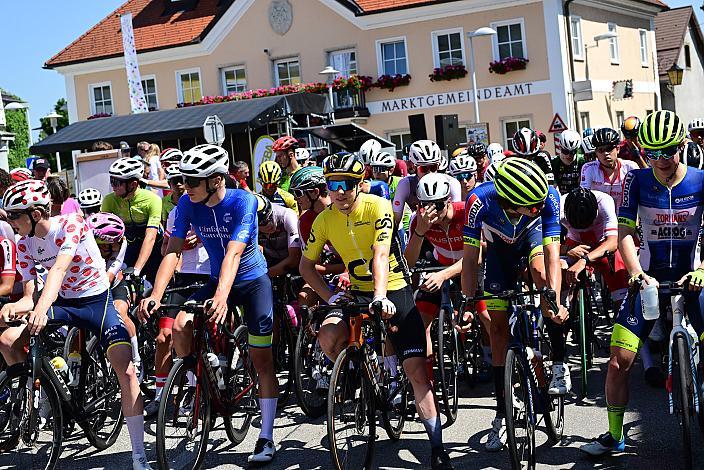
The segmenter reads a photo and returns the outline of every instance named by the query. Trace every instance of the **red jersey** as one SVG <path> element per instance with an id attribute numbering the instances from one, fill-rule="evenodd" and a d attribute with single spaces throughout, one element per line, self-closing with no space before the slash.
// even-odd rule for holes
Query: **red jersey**
<path id="1" fill-rule="evenodd" d="M 435 259 L 444 266 L 449 266 L 462 259 L 464 246 L 463 243 L 463 233 L 465 209 L 465 202 L 452 202 L 453 216 L 446 232 L 440 225 L 433 225 L 425 234 L 424 238 L 430 242 L 434 248 L 433 254 Z M 411 221 L 410 229 L 414 231 L 417 225 L 415 213 Z"/>
<path id="2" fill-rule="evenodd" d="M 304 212 L 299 218 L 299 234 L 301 242 L 305 245 L 309 237 L 312 227 L 313 223 L 318 215 L 314 210 L 310 209 Z"/>

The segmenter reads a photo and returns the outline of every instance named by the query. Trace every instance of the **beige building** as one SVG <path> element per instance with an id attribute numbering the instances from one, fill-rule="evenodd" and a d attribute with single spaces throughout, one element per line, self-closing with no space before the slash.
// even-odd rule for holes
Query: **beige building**
<path id="1" fill-rule="evenodd" d="M 625 117 L 660 108 L 660 103 L 653 18 L 667 6 L 657 0 L 457 0 L 453 1 L 383 0 L 131 0 L 47 62 L 46 66 L 64 75 L 71 122 L 101 113 L 125 116 L 131 111 L 117 15 L 131 11 L 143 85 L 150 108 L 164 110 L 209 96 L 289 84 L 325 81 L 319 72 L 330 64 L 344 75 L 359 74 L 375 78 L 385 74 L 410 74 L 410 84 L 390 90 L 374 88 L 359 96 L 335 98 L 337 120 L 351 120 L 396 143 L 399 148 L 411 141 L 408 115 L 424 114 L 428 138 L 435 138 L 435 114 L 457 114 L 461 128 L 475 122 L 471 74 L 451 81 L 430 81 L 433 68 L 451 64 L 470 66 L 469 32 L 491 26 L 498 34 L 473 39 L 481 122 L 487 122 L 491 141 L 504 143 L 519 126 L 528 125 L 547 133 L 556 114 L 570 127 L 618 126 Z M 490 72 L 490 63 L 510 56 L 528 59 L 525 69 L 499 74 Z M 572 80 L 580 82 L 580 100 L 575 107 Z M 613 37 L 595 42 L 593 38 L 611 32 Z"/>

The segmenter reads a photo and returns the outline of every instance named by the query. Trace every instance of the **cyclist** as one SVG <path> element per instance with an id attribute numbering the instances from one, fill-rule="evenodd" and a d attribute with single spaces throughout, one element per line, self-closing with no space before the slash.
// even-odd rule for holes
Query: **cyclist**
<path id="1" fill-rule="evenodd" d="M 521 157 L 535 162 L 545 175 L 549 184 L 554 186 L 555 180 L 550 155 L 547 151 L 540 149 L 540 140 L 538 134 L 535 130 L 529 128 L 523 127 L 516 132 L 512 138 L 513 150 Z"/>
<path id="2" fill-rule="evenodd" d="M 363 143 L 358 153 L 360 160 L 366 165 L 371 165 L 371 160 L 373 156 L 381 151 L 382 147 L 381 143 L 374 139 L 369 139 Z"/>
<path id="3" fill-rule="evenodd" d="M 697 143 L 693 141 L 688 141 L 682 155 L 682 163 L 685 165 L 700 169 L 704 168 L 704 150 Z"/>
<path id="4" fill-rule="evenodd" d="M 143 404 L 137 376 L 133 367 L 129 334 L 113 304 L 106 268 L 92 233 L 82 216 L 74 213 L 49 218 L 50 197 L 45 182 L 37 180 L 29 180 L 10 187 L 4 194 L 4 202 L 10 224 L 21 237 L 17 247 L 20 256 L 18 266 L 23 285 L 23 297 L 16 302 L 4 305 L 0 311 L 3 322 L 17 318 L 25 312 L 29 312 L 27 326 L 4 329 L 0 338 L 0 348 L 8 366 L 25 360 L 26 355 L 24 347 L 28 345 L 30 335 L 38 334 L 46 325 L 49 318 L 88 328 L 98 337 L 120 384 L 123 411 L 130 436 L 133 466 L 135 470 L 151 469 L 144 450 L 144 431 Z M 33 300 L 37 270 L 35 264 L 48 269 L 49 273 L 37 302 Z"/>
<path id="5" fill-rule="evenodd" d="M 172 164 L 165 169 L 165 174 L 168 185 L 171 190 L 170 194 L 163 196 L 162 200 L 161 225 L 165 227 L 169 215 L 176 206 L 180 198 L 184 194 L 183 179 L 177 164 Z"/>
<path id="6" fill-rule="evenodd" d="M 77 198 L 81 209 L 86 216 L 99 212 L 102 202 L 102 195 L 99 190 L 92 188 L 87 188 L 79 192 Z"/>
<path id="7" fill-rule="evenodd" d="M 480 182 L 483 181 L 483 176 L 487 168 L 490 163 L 490 159 L 488 157 L 488 152 L 487 148 L 483 143 L 479 142 L 471 145 L 467 147 L 467 152 L 469 156 L 474 158 L 477 164 L 478 172 L 478 179 Z"/>
<path id="8" fill-rule="evenodd" d="M 183 157 L 183 153 L 179 149 L 175 148 L 166 148 L 160 153 L 159 160 L 162 168 L 166 171 L 168 167 L 175 165 L 178 166 L 178 164 Z"/>
<path id="9" fill-rule="evenodd" d="M 465 201 L 469 193 L 477 184 L 477 165 L 475 159 L 467 155 L 459 155 L 451 160 L 449 164 L 449 174 L 459 181 L 461 185 L 461 201 Z"/>
<path id="10" fill-rule="evenodd" d="M 103 200 L 101 210 L 118 215 L 124 221 L 126 228 L 127 250 L 125 256 L 125 262 L 128 267 L 132 267 L 134 275 L 138 277 L 143 273 L 150 283 L 154 281 L 161 257 L 159 248 L 162 240 L 161 216 L 162 212 L 162 201 L 156 193 L 139 187 L 144 171 L 144 167 L 142 161 L 136 158 L 119 158 L 109 167 L 110 182 L 113 192 L 106 195 Z"/>
<path id="11" fill-rule="evenodd" d="M 503 160 L 505 157 L 504 153 L 504 149 L 502 145 L 497 143 L 490 143 L 487 147 L 487 155 L 489 159 L 490 163 Z"/>
<path id="12" fill-rule="evenodd" d="M 593 134 L 586 135 L 588 136 L 583 136 L 582 141 L 582 150 L 584 154 L 585 163 L 591 162 L 595 161 L 597 157 L 596 158 L 595 148 L 592 142 Z"/>
<path id="13" fill-rule="evenodd" d="M 567 129 L 561 133 L 560 140 L 560 155 L 553 158 L 551 164 L 555 177 L 555 184 L 563 195 L 568 193 L 574 188 L 579 187 L 582 168 L 585 162 L 583 157 L 577 154 L 577 151 L 580 147 L 582 139 L 579 133 L 571 129 Z"/>
<path id="14" fill-rule="evenodd" d="M 689 122 L 688 127 L 688 132 L 690 139 L 698 144 L 699 146 L 704 148 L 704 119 L 698 118 Z"/>
<path id="15" fill-rule="evenodd" d="M 225 176 L 228 170 L 228 152 L 217 145 L 203 144 L 194 147 L 185 153 L 179 165 L 188 195 L 181 198 L 175 212 L 174 227 L 151 296 L 143 300 L 140 307 L 140 316 L 149 317 L 148 305 L 153 302 L 157 309 L 177 265 L 178 258 L 192 226 L 208 253 L 211 273 L 209 283 L 190 298 L 197 301 L 212 300 L 208 313 L 214 323 L 221 325 L 238 304 L 244 306 L 244 321 L 249 331 L 249 353 L 258 376 L 260 409 L 262 413 L 260 434 L 249 460 L 253 463 L 270 462 L 274 456 L 273 427 L 278 393 L 275 381 L 271 344 L 273 320 L 273 303 L 271 285 L 267 272 L 266 262 L 256 243 L 258 233 L 256 221 L 257 198 L 248 191 L 225 189 Z M 173 343 L 178 357 L 184 357 L 190 353 L 193 315 L 180 312 L 173 325 Z"/>
<path id="16" fill-rule="evenodd" d="M 346 264 L 350 275 L 351 288 L 357 301 L 380 302 L 382 306 L 382 316 L 397 328 L 388 334 L 398 354 L 414 391 L 416 406 L 430 439 L 432 450 L 432 469 L 448 469 L 452 467 L 443 445 L 441 422 L 436 409 L 431 385 L 425 369 L 425 338 L 422 321 L 413 301 L 413 294 L 405 279 L 409 273 L 393 231 L 393 218 L 390 203 L 378 197 L 362 193 L 361 184 L 365 171 L 363 161 L 351 154 L 343 152 L 327 157 L 322 165 L 328 188 L 332 195 L 333 205 L 316 218 L 300 264 L 300 272 L 306 281 L 322 299 L 331 305 L 346 297 L 341 293 L 333 295 L 315 267 L 326 243 L 330 242 Z M 320 326 L 319 339 L 323 351 L 333 362 L 346 346 L 349 334 L 347 320 L 340 311 L 331 311 Z M 391 371 L 397 368 L 390 365 Z"/>
<path id="17" fill-rule="evenodd" d="M 296 148 L 295 155 L 296 159 L 299 165 L 304 167 L 307 166 L 310 159 L 310 152 L 305 148 Z"/>
<path id="18" fill-rule="evenodd" d="M 618 158 L 622 160 L 629 160 L 634 162 L 641 168 L 645 168 L 648 166 L 644 158 L 643 152 L 638 143 L 638 133 L 641 123 L 640 119 L 635 116 L 630 116 L 624 120 L 621 126 L 621 131 L 625 139 L 619 143 L 618 150 Z"/>
<path id="19" fill-rule="evenodd" d="M 287 191 L 289 188 L 289 184 L 291 176 L 302 167 L 298 162 L 296 158 L 296 151 L 300 146 L 300 142 L 292 136 L 284 135 L 275 141 L 272 146 L 272 151 L 275 152 L 275 160 L 279 165 L 283 171 L 283 175 L 279 184 L 279 187 Z"/>
<path id="20" fill-rule="evenodd" d="M 380 151 L 373 154 L 370 158 L 370 166 L 372 170 L 373 179 L 387 184 L 389 191 L 389 199 L 393 200 L 399 183 L 402 178 L 398 176 L 393 176 L 392 173 L 396 164 L 396 158 L 388 152 Z"/>
<path id="21" fill-rule="evenodd" d="M 279 187 L 282 176 L 281 166 L 274 161 L 265 161 L 260 166 L 258 173 L 260 183 L 262 187 L 261 195 L 265 197 L 274 204 L 291 209 L 297 214 L 298 208 L 294 197 L 288 192 Z M 306 150 L 304 149 L 296 149 L 299 150 Z"/>
<path id="22" fill-rule="evenodd" d="M 633 170 L 626 176 L 624 202 L 619 211 L 619 248 L 631 279 L 638 279 L 647 284 L 655 284 L 659 281 L 677 281 L 682 284 L 688 277 L 690 289 L 684 296 L 689 319 L 700 339 L 704 331 L 700 293 L 704 276 L 704 269 L 693 269 L 704 208 L 704 172 L 679 163 L 684 147 L 685 129 L 678 116 L 671 111 L 656 111 L 645 118 L 640 128 L 638 140 L 653 168 Z M 611 339 L 611 354 L 606 383 L 606 396 L 609 430 L 580 449 L 590 455 L 601 455 L 625 450 L 623 419 L 629 396 L 629 373 L 638 350 L 656 321 L 643 319 L 639 291 L 634 302 L 624 301 L 618 315 Z M 643 241 L 639 256 L 634 238 L 637 218 L 643 226 Z"/>
<path id="23" fill-rule="evenodd" d="M 610 128 L 600 128 L 595 131 L 591 138 L 591 144 L 595 150 L 597 160 L 586 163 L 582 169 L 580 185 L 585 188 L 603 192 L 613 197 L 617 211 L 621 207 L 623 200 L 624 185 L 626 176 L 631 170 L 638 169 L 638 165 L 634 162 L 629 160 L 622 160 L 618 158 L 618 146 L 620 139 L 617 131 Z"/>
<path id="24" fill-rule="evenodd" d="M 259 229 L 258 243 L 262 248 L 268 267 L 269 277 L 273 279 L 285 274 L 296 272 L 301 256 L 301 246 L 296 213 L 288 208 L 273 204 L 266 198 L 256 193 L 257 203 L 257 213 Z"/>
<path id="25" fill-rule="evenodd" d="M 546 176 L 536 163 L 522 158 L 513 157 L 500 162 L 494 181 L 482 184 L 473 190 L 466 203 L 465 216 L 462 291 L 467 296 L 476 296 L 479 273 L 479 260 L 482 232 L 487 245 L 484 290 L 489 293 L 498 293 L 515 287 L 519 274 L 515 261 L 527 256 L 532 280 L 538 288 L 548 286 L 557 293 L 558 305 L 561 284 L 559 245 L 561 230 L 559 220 L 559 192 L 548 184 Z M 500 451 L 506 443 L 504 389 L 504 370 L 509 338 L 507 302 L 502 300 L 491 300 L 486 302 L 491 320 L 490 336 L 497 408 L 491 431 L 485 446 L 488 451 Z M 561 325 L 568 317 L 567 309 L 560 304 L 555 312 L 542 298 L 541 306 L 553 353 L 553 377 L 549 388 L 568 393 L 570 386 L 569 368 L 564 363 L 565 343 Z"/>

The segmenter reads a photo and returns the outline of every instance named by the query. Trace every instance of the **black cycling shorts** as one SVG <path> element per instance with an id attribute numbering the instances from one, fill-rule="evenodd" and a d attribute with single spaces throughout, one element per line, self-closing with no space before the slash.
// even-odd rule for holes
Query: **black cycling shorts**
<path id="1" fill-rule="evenodd" d="M 199 289 L 198 285 L 202 285 L 207 284 L 210 278 L 209 274 L 179 273 L 175 273 L 173 281 L 169 286 L 169 288 L 177 288 L 195 286 L 191 289 L 186 289 L 168 293 L 166 299 L 165 303 L 172 304 L 182 305 Z M 169 309 L 164 316 L 175 319 L 180 309 L 175 308 L 173 309 Z"/>
<path id="2" fill-rule="evenodd" d="M 111 289 L 112 291 L 113 300 L 116 301 L 120 300 L 125 302 L 129 305 L 132 301 L 129 288 L 127 283 L 124 279 L 119 282 L 116 286 Z"/>

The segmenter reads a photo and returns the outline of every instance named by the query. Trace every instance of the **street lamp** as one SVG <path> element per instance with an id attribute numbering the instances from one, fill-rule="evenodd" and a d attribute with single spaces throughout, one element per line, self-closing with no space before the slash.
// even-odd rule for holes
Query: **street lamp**
<path id="1" fill-rule="evenodd" d="M 592 37 L 596 44 L 585 46 L 585 76 L 586 80 L 589 80 L 589 72 L 588 53 L 589 49 L 598 47 L 599 41 L 616 38 L 618 37 L 618 33 L 611 31 Z"/>
<path id="2" fill-rule="evenodd" d="M 668 77 L 670 86 L 676 86 L 681 85 L 683 77 L 683 69 L 676 64 L 678 63 L 673 63 L 672 67 L 667 70 Z"/>
<path id="3" fill-rule="evenodd" d="M 334 124 L 334 115 L 333 92 L 333 82 L 336 76 L 340 75 L 340 71 L 336 70 L 332 66 L 328 65 L 323 70 L 319 72 L 319 74 L 327 76 L 329 80 L 328 88 L 329 94 L 329 98 L 332 109 L 333 110 L 331 116 Z"/>
<path id="4" fill-rule="evenodd" d="M 54 111 L 45 117 L 45 119 L 49 119 L 50 125 L 53 129 L 53 133 L 57 133 L 58 119 L 63 117 Z M 61 167 L 60 156 L 59 152 L 57 150 L 56 155 L 57 169 L 57 173 L 62 171 Z"/>
<path id="5" fill-rule="evenodd" d="M 30 148 L 33 144 L 32 132 L 29 112 L 29 106 L 27 103 L 19 102 L 12 102 L 5 106 L 5 110 L 16 110 L 21 109 L 25 110 L 28 126 L 29 138 L 29 142 Z"/>
<path id="6" fill-rule="evenodd" d="M 474 104 L 475 122 L 479 123 L 480 121 L 477 84 L 476 79 L 476 72 L 474 51 L 473 44 L 473 38 L 485 36 L 493 36 L 497 34 L 495 30 L 489 27 L 482 27 L 476 30 L 468 32 L 467 36 L 469 40 L 470 56 L 470 70 L 472 78 L 472 83 L 474 96 L 473 100 Z"/>

